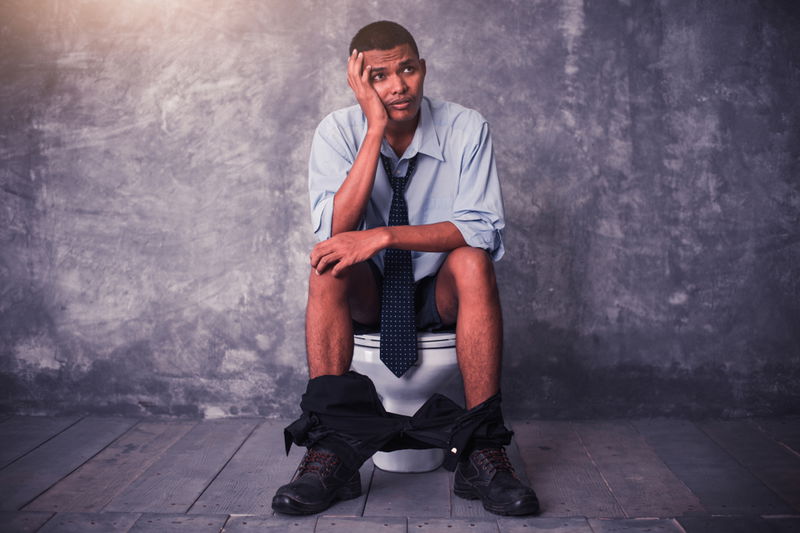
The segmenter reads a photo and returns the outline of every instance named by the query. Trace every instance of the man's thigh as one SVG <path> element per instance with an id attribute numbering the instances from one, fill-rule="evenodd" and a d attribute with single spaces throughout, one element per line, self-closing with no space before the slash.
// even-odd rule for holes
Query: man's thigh
<path id="1" fill-rule="evenodd" d="M 436 308 L 443 324 L 448 325 L 452 325 L 456 323 L 458 307 L 458 302 L 454 275 L 451 268 L 446 259 L 436 276 L 435 295 Z"/>
<path id="2" fill-rule="evenodd" d="M 470 282 L 465 285 L 464 281 L 475 281 L 481 272 L 485 272 L 488 278 L 494 279 L 494 272 L 492 263 L 488 254 L 482 249 L 465 246 L 451 251 L 447 256 L 437 275 L 436 282 L 436 306 L 443 323 L 449 325 L 454 324 L 457 319 L 459 300 L 457 280 L 460 276 L 462 286 L 470 287 Z"/>
<path id="3" fill-rule="evenodd" d="M 380 295 L 377 278 L 373 270 L 377 268 L 368 260 L 352 265 L 348 270 L 348 300 L 353 320 L 366 326 L 373 326 L 379 324 L 380 310 Z"/>

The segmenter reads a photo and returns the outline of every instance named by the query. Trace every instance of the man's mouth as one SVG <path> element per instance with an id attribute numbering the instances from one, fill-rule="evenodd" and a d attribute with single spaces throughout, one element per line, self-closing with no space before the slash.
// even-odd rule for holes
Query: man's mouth
<path id="1" fill-rule="evenodd" d="M 390 107 L 394 109 L 401 110 L 407 109 L 413 103 L 413 98 L 405 98 L 393 101 L 387 104 L 387 107 Z"/>

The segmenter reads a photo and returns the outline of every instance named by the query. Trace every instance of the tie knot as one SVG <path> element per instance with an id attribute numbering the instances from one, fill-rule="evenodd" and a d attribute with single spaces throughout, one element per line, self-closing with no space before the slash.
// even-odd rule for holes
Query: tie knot
<path id="1" fill-rule="evenodd" d="M 407 181 L 412 175 L 415 169 L 417 157 L 416 155 L 408 161 L 408 167 L 405 176 L 395 176 L 391 167 L 391 160 L 382 154 L 380 155 L 386 173 L 389 178 L 390 184 L 394 194 L 403 193 Z"/>

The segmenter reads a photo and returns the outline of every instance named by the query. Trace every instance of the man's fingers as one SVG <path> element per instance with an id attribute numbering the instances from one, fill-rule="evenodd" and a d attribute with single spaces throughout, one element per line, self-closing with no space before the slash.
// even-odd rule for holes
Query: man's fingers
<path id="1" fill-rule="evenodd" d="M 316 269 L 320 260 L 325 256 L 331 252 L 329 245 L 328 240 L 319 243 L 314 246 L 310 258 L 311 266 Z"/>
<path id="2" fill-rule="evenodd" d="M 334 277 L 338 277 L 341 271 L 349 265 L 349 263 L 346 256 L 339 256 L 334 264 L 332 264 L 332 273 Z"/>
<path id="3" fill-rule="evenodd" d="M 333 254 L 329 254 L 320 259 L 316 267 L 316 273 L 320 274 L 324 273 L 330 266 L 338 263 L 338 258 L 334 257 Z"/>
<path id="4" fill-rule="evenodd" d="M 361 62 L 363 62 L 363 57 L 354 53 L 348 60 L 348 75 L 354 78 L 360 77 L 361 71 Z"/>
<path id="5" fill-rule="evenodd" d="M 338 261 L 333 267 L 331 272 L 333 276 L 338 278 L 346 272 L 350 265 L 345 265 L 342 261 Z"/>
<path id="6" fill-rule="evenodd" d="M 369 69 L 372 67 L 364 67 L 364 58 L 363 53 L 359 53 L 354 56 L 352 54 L 348 62 L 348 82 L 351 88 L 359 95 L 365 88 L 365 84 L 368 85 Z"/>
<path id="7" fill-rule="evenodd" d="M 310 263 L 312 268 L 316 268 L 316 266 L 321 256 L 320 247 L 321 243 L 314 246 L 310 255 Z"/>
<path id="8" fill-rule="evenodd" d="M 348 82 L 351 88 L 355 88 L 353 84 L 353 78 L 358 76 L 360 74 L 356 70 L 356 52 L 354 49 L 350 56 L 349 56 L 347 64 L 347 74 Z"/>
<path id="9" fill-rule="evenodd" d="M 321 274 L 325 271 L 327 262 L 325 258 L 321 258 L 318 262 L 314 267 L 317 274 Z"/>
<path id="10" fill-rule="evenodd" d="M 326 246 L 328 241 L 324 241 L 315 247 L 314 253 L 316 253 L 316 263 L 314 263 L 312 258 L 312 266 L 317 272 L 319 274 L 323 273 L 331 264 L 335 264 L 339 259 L 339 255 L 330 247 Z"/>

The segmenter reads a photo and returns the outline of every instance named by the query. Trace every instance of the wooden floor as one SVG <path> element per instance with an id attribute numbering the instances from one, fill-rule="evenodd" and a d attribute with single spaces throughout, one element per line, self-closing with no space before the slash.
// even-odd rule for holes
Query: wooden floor
<path id="1" fill-rule="evenodd" d="M 392 474 L 374 468 L 370 461 L 360 470 L 366 493 L 357 499 L 337 504 L 321 516 L 295 518 L 271 514 L 270 501 L 276 488 L 290 479 L 303 452 L 295 448 L 287 459 L 283 450 L 282 421 L 259 419 L 227 419 L 198 421 L 99 417 L 13 417 L 0 418 L 0 532 L 263 532 L 509 532 L 718 532 L 723 533 L 800 532 L 800 419 L 691 422 L 671 419 L 592 421 L 522 421 L 511 424 L 516 434 L 510 453 L 519 473 L 527 476 L 540 498 L 544 513 L 534 518 L 502 518 L 487 513 L 477 503 L 452 496 L 452 474 L 443 470 L 422 474 Z"/>

